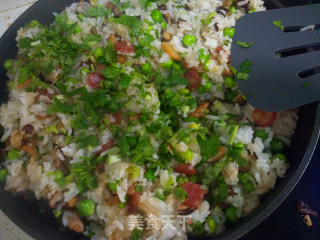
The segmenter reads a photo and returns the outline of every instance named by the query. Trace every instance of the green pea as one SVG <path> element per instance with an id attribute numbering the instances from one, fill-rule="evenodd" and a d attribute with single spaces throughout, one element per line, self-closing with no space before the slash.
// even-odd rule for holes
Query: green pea
<path id="1" fill-rule="evenodd" d="M 151 17 L 154 22 L 157 23 L 161 23 L 162 21 L 162 15 L 161 11 L 157 10 L 153 10 L 151 13 Z"/>
<path id="2" fill-rule="evenodd" d="M 9 157 L 7 158 L 11 160 L 18 159 L 20 156 L 20 151 L 18 149 L 14 149 L 9 151 L 7 157 Z"/>
<path id="3" fill-rule="evenodd" d="M 201 94 L 205 93 L 210 92 L 211 88 L 212 88 L 213 84 L 211 81 L 207 81 L 205 85 L 200 85 L 198 88 L 198 93 L 202 93 Z"/>
<path id="4" fill-rule="evenodd" d="M 243 148 L 244 146 L 244 144 L 240 142 L 236 142 L 238 143 L 234 143 L 233 146 L 233 147 L 238 148 Z"/>
<path id="5" fill-rule="evenodd" d="M 200 63 L 204 63 L 209 60 L 210 55 L 206 50 L 202 48 L 202 49 L 199 50 L 199 60 L 202 62 Z"/>
<path id="6" fill-rule="evenodd" d="M 187 161 L 191 161 L 193 158 L 193 152 L 189 149 L 184 152 L 184 156 Z"/>
<path id="7" fill-rule="evenodd" d="M 264 142 L 268 137 L 268 133 L 264 130 L 256 130 L 255 132 L 255 136 L 261 138 Z"/>
<path id="8" fill-rule="evenodd" d="M 149 181 L 154 182 L 155 177 L 154 174 L 154 170 L 152 169 L 148 169 L 145 173 L 144 177 Z"/>
<path id="9" fill-rule="evenodd" d="M 284 148 L 285 147 L 285 143 L 281 140 L 277 138 L 273 138 L 271 142 L 270 143 L 270 147 L 273 152 L 277 153 L 281 152 Z"/>
<path id="10" fill-rule="evenodd" d="M 238 219 L 237 212 L 237 208 L 233 206 L 229 206 L 231 207 L 228 207 L 225 213 L 226 215 L 227 220 L 233 223 L 237 221 Z"/>
<path id="11" fill-rule="evenodd" d="M 169 61 L 165 63 L 161 63 L 161 65 L 164 69 L 169 70 L 173 64 L 173 60 L 171 58 Z"/>
<path id="12" fill-rule="evenodd" d="M 141 66 L 142 70 L 142 71 L 144 74 L 148 74 L 152 73 L 152 67 L 150 63 L 147 62 L 145 63 Z"/>
<path id="13" fill-rule="evenodd" d="M 83 21 L 84 17 L 84 15 L 82 14 L 78 14 L 77 17 L 81 22 Z"/>
<path id="14" fill-rule="evenodd" d="M 9 70 L 13 68 L 14 65 L 12 60 L 10 59 L 9 59 L 5 61 L 4 64 L 5 69 Z"/>
<path id="15" fill-rule="evenodd" d="M 153 1 L 148 1 L 146 4 L 146 8 L 152 7 L 153 5 Z"/>
<path id="16" fill-rule="evenodd" d="M 248 192 L 252 192 L 256 190 L 252 182 L 250 181 L 248 182 L 243 185 L 244 189 Z"/>
<path id="17" fill-rule="evenodd" d="M 252 13 L 256 11 L 253 7 L 252 9 L 249 10 L 249 13 Z"/>
<path id="18" fill-rule="evenodd" d="M 203 69 L 207 71 L 208 71 L 211 64 L 212 63 L 211 60 L 207 60 L 209 61 L 205 61 L 203 64 Z"/>
<path id="19" fill-rule="evenodd" d="M 83 69 L 82 67 L 80 71 L 81 73 L 82 74 L 89 74 L 90 73 L 90 69 L 87 67 L 83 67 Z"/>
<path id="20" fill-rule="evenodd" d="M 6 169 L 1 169 L 0 172 L 0 182 L 5 182 L 6 178 L 8 174 L 8 170 Z"/>
<path id="21" fill-rule="evenodd" d="M 227 36 L 231 38 L 234 36 L 235 30 L 234 28 L 230 28 L 226 27 L 223 32 L 225 37 L 226 36 Z"/>
<path id="22" fill-rule="evenodd" d="M 117 192 L 117 183 L 115 182 L 110 182 L 112 183 L 108 183 L 108 186 L 111 191 L 116 192 Z"/>
<path id="23" fill-rule="evenodd" d="M 94 214 L 95 209 L 95 205 L 93 201 L 88 199 L 86 200 L 82 200 L 78 203 L 77 207 L 80 217 L 88 217 Z"/>
<path id="24" fill-rule="evenodd" d="M 81 27 L 77 26 L 75 26 L 74 31 L 76 33 L 81 33 L 82 31 Z"/>
<path id="25" fill-rule="evenodd" d="M 161 23 L 161 27 L 162 29 L 166 29 L 167 27 L 167 22 L 166 21 L 162 21 Z"/>
<path id="26" fill-rule="evenodd" d="M 31 28 L 35 28 L 37 26 L 41 24 L 36 20 L 32 20 L 29 24 L 30 29 Z"/>
<path id="27" fill-rule="evenodd" d="M 230 6 L 232 7 L 229 7 L 230 14 L 231 14 L 235 13 L 236 9 L 234 6 Z"/>
<path id="28" fill-rule="evenodd" d="M 195 36 L 191 35 L 185 35 L 182 41 L 184 45 L 189 46 L 190 46 L 195 43 L 196 39 Z"/>
<path id="29" fill-rule="evenodd" d="M 93 54 L 96 59 L 98 59 L 98 58 L 103 56 L 104 55 L 104 51 L 103 48 L 97 48 L 93 50 Z"/>
<path id="30" fill-rule="evenodd" d="M 216 223 L 212 216 L 209 216 L 206 220 L 206 222 L 209 228 L 209 233 L 211 233 L 211 234 L 215 232 L 216 230 Z"/>
<path id="31" fill-rule="evenodd" d="M 235 87 L 237 83 L 235 79 L 236 78 L 230 77 L 226 77 L 225 80 L 225 85 L 227 88 L 231 88 Z"/>
<path id="32" fill-rule="evenodd" d="M 280 153 L 276 153 L 278 154 L 274 155 L 273 159 L 279 158 L 278 159 L 285 162 L 286 164 L 287 162 L 287 158 L 284 154 Z"/>

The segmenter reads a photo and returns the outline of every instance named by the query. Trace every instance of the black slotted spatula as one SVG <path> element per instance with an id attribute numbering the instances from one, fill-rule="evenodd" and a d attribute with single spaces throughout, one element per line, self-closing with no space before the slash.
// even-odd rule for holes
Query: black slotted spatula
<path id="1" fill-rule="evenodd" d="M 281 111 L 293 108 L 320 100 L 320 3 L 311 5 L 271 10 L 249 14 L 239 19 L 236 23 L 231 52 L 232 66 L 238 71 L 235 75 L 240 89 L 247 99 L 248 102 L 255 107 L 267 111 Z M 254 42 L 252 46 L 245 48 L 235 43 L 238 41 L 248 43 Z"/>

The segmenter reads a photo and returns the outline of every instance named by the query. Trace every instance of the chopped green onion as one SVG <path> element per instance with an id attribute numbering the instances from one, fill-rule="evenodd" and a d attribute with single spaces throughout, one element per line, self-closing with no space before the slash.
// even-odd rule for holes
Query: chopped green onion
<path id="1" fill-rule="evenodd" d="M 12 60 L 9 59 L 5 61 L 4 64 L 5 69 L 10 70 L 13 66 L 14 65 Z"/>
<path id="2" fill-rule="evenodd" d="M 165 201 L 166 197 L 161 193 L 160 192 L 156 192 L 155 197 L 156 197 L 161 200 L 164 201 Z"/>
<path id="3" fill-rule="evenodd" d="M 223 32 L 224 36 L 227 36 L 231 38 L 234 36 L 235 30 L 234 28 L 230 28 L 226 27 Z"/>
<path id="4" fill-rule="evenodd" d="M 229 145 L 232 145 L 234 141 L 239 128 L 239 127 L 237 124 L 236 127 L 235 125 L 231 134 L 230 140 L 229 141 Z"/>
<path id="5" fill-rule="evenodd" d="M 6 169 L 1 169 L 0 172 L 0 182 L 5 182 L 6 178 L 8 174 L 8 170 Z"/>

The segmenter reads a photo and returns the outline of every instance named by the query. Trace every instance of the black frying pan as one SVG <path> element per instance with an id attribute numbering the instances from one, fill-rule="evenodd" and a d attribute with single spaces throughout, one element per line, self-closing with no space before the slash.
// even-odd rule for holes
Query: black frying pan
<path id="1" fill-rule="evenodd" d="M 190 236 L 191 239 L 198 239 L 233 240 L 238 238 L 248 232 L 260 223 L 276 209 L 292 190 L 304 172 L 310 160 L 316 145 L 319 133 L 320 125 L 320 103 L 314 103 L 300 108 L 299 119 L 296 132 L 292 140 L 292 145 L 287 153 L 290 164 L 290 166 L 284 179 L 278 179 L 275 189 L 265 196 L 261 201 L 261 205 L 251 213 L 248 217 L 241 220 L 235 224 L 228 227 L 224 233 L 216 237 L 208 235 L 204 236 Z M 3 190 L 4 185 L 0 183 L 0 207 L 11 220 L 33 237 L 37 239 L 56 240 L 76 240 L 87 239 L 83 236 L 66 230 L 62 231 L 61 227 L 49 211 L 44 208 L 45 204 L 36 202 L 29 202 L 19 196 L 15 196 Z M 60 12 L 67 6 L 77 0 L 40 0 L 19 17 L 3 36 L 0 40 L 0 80 L 0 103 L 7 101 L 6 72 L 2 65 L 6 59 L 15 57 L 17 50 L 15 39 L 17 30 L 26 23 L 32 20 L 37 20 L 43 24 L 50 24 L 54 19 L 52 12 Z M 308 4 L 312 0 L 292 0 L 288 1 L 270 0 L 265 0 L 267 8 L 275 8 L 289 6 Z M 291 231 L 287 229 L 283 231 Z"/>

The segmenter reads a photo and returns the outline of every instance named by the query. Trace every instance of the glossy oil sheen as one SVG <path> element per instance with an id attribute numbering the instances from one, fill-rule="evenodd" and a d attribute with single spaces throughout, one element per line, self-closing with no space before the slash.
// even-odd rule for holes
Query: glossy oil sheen
<path id="1" fill-rule="evenodd" d="M 298 124 L 296 132 L 292 140 L 292 146 L 287 152 L 291 167 L 287 170 L 286 178 L 278 180 L 275 189 L 265 196 L 261 201 L 261 205 L 256 209 L 246 218 L 242 219 L 232 226 L 228 226 L 226 232 L 216 237 L 210 235 L 200 236 L 194 236 L 190 235 L 190 239 L 201 239 L 232 240 L 237 239 L 255 227 L 274 211 L 288 195 L 294 187 L 304 172 L 311 158 L 318 139 L 320 124 L 320 104 L 314 103 L 309 105 L 302 107 L 299 114 L 300 118 Z M 69 231 L 59 231 L 60 226 L 57 221 L 46 207 L 45 202 L 28 202 L 24 198 L 15 196 L 3 190 L 4 185 L 0 183 L 0 208 L 21 228 L 36 239 L 57 240 L 76 240 L 87 239 L 83 236 Z M 54 19 L 52 12 L 60 12 L 67 6 L 71 4 L 75 0 L 40 0 L 23 14 L 8 30 L 0 40 L 0 103 L 7 101 L 6 74 L 3 64 L 6 59 L 15 57 L 17 50 L 15 41 L 16 31 L 26 23 L 32 20 L 37 20 L 43 24 L 50 24 Z M 273 1 L 265 1 L 267 7 L 272 8 L 281 7 L 282 3 L 277 0 Z M 312 1 L 293 0 L 288 1 L 282 1 L 291 6 L 296 5 L 301 5 Z"/>

